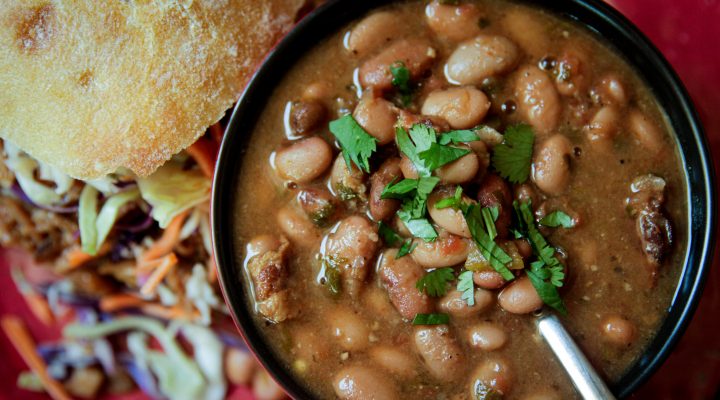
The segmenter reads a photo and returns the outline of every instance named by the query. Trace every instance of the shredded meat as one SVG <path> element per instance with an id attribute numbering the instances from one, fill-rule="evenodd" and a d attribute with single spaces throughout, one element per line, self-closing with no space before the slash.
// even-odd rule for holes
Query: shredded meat
<path id="1" fill-rule="evenodd" d="M 60 256 L 63 250 L 78 241 L 74 236 L 78 228 L 74 222 L 56 214 L 40 209 L 35 209 L 31 211 L 26 210 L 21 202 L 13 198 L 0 196 L 0 245 L 4 247 L 19 247 L 31 252 L 37 261 L 50 261 Z"/>
<path id="2" fill-rule="evenodd" d="M 653 277 L 657 274 L 657 270 L 664 258 L 670 251 L 672 243 L 672 227 L 662 208 L 665 200 L 664 192 L 666 184 L 665 179 L 652 175 L 646 175 L 637 178 L 632 182 L 631 187 L 632 194 L 627 200 L 628 211 L 632 217 L 636 219 L 636 231 L 641 242 L 642 249 L 650 267 Z"/>
<path id="3" fill-rule="evenodd" d="M 254 256 L 248 262 L 248 270 L 253 281 L 257 308 L 262 315 L 274 322 L 281 322 L 297 315 L 297 310 L 291 301 L 287 287 L 287 282 L 289 273 L 288 269 L 289 243 L 285 237 L 281 237 L 281 244 L 277 249 L 268 251 Z"/>

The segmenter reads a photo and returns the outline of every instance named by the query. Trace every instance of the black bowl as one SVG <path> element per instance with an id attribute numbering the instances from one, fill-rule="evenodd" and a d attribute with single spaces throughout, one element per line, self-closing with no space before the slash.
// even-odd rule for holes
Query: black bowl
<path id="1" fill-rule="evenodd" d="M 626 397 L 651 376 L 666 359 L 686 328 L 696 308 L 711 261 L 715 220 L 715 198 L 712 169 L 705 139 L 699 119 L 684 86 L 663 56 L 635 26 L 613 8 L 599 0 L 537 0 L 532 3 L 579 22 L 596 32 L 622 54 L 651 88 L 670 120 L 686 171 L 688 214 L 690 222 L 688 229 L 688 248 L 680 281 L 666 318 L 656 336 L 643 354 L 612 389 L 617 396 Z M 305 387 L 284 369 L 253 322 L 252 311 L 248 309 L 241 265 L 236 262 L 239 250 L 233 239 L 233 211 L 237 184 L 243 157 L 247 150 L 249 136 L 273 90 L 291 65 L 316 44 L 373 9 L 394 2 L 390 0 L 331 0 L 308 16 L 274 48 L 253 78 L 235 108 L 220 150 L 213 190 L 212 213 L 214 248 L 223 293 L 237 326 L 260 361 L 293 398 L 304 399 L 312 397 Z"/>

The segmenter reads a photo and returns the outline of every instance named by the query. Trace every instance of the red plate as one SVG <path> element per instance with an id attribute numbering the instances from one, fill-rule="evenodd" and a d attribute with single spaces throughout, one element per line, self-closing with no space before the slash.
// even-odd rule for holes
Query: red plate
<path id="1" fill-rule="evenodd" d="M 615 0 L 611 2 L 638 25 L 663 52 L 681 76 L 696 103 L 710 140 L 716 171 L 720 171 L 720 85 L 720 26 L 720 3 L 716 0 Z M 714 265 L 699 308 L 689 329 L 671 357 L 655 376 L 639 392 L 637 398 L 660 399 L 701 399 L 714 398 L 720 385 L 720 321 L 717 317 L 720 305 L 720 257 L 716 254 Z M 24 265 L 27 261 L 16 252 L 0 251 L 0 314 L 15 314 L 23 317 L 37 341 L 51 340 L 59 336 L 59 328 L 49 329 L 33 317 L 10 279 L 9 271 L 10 265 Z M 47 399 L 44 395 L 30 393 L 16 388 L 15 383 L 17 375 L 27 368 L 4 335 L 0 334 L 0 378 L 0 398 Z M 238 388 L 230 391 L 229 398 L 236 400 L 252 399 L 251 392 L 245 388 Z M 144 398 L 140 394 L 119 397 L 115 396 L 114 400 L 131 400 Z"/>

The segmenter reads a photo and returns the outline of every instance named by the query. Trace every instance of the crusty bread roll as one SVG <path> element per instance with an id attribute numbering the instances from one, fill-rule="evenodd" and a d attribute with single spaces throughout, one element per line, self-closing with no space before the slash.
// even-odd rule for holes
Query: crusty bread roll
<path id="1" fill-rule="evenodd" d="M 147 176 L 172 156 L 194 142 L 210 125 L 219 120 L 238 97 L 257 64 L 279 37 L 291 27 L 303 0 L 0 0 L 0 137 L 9 140 L 34 157 L 80 179 L 92 179 L 126 168 L 140 176 Z"/>

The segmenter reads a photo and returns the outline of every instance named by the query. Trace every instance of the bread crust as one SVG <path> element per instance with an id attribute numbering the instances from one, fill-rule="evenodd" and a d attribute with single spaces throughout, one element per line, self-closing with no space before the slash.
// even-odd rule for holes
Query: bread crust
<path id="1" fill-rule="evenodd" d="M 123 168 L 146 177 L 172 156 L 193 143 L 233 105 L 261 58 L 292 25 L 303 0 L 121 0 L 108 1 L 86 0 L 0 0 L 0 137 L 14 143 L 32 156 L 53 166 L 78 179 L 95 179 Z"/>

